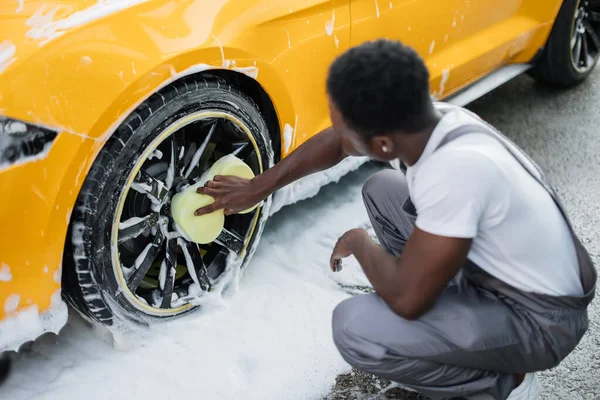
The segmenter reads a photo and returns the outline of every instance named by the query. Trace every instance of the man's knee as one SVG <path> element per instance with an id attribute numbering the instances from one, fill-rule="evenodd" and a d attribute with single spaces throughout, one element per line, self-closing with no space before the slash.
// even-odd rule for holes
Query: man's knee
<path id="1" fill-rule="evenodd" d="M 332 326 L 333 340 L 343 358 L 350 364 L 360 369 L 366 369 L 375 364 L 385 356 L 385 349 L 376 344 L 374 338 L 366 337 L 362 329 L 366 321 L 364 317 L 370 308 L 369 304 L 374 300 L 374 295 L 359 295 L 347 299 L 338 304 L 333 312 L 332 319 Z"/>
<path id="2" fill-rule="evenodd" d="M 404 174 L 398 171 L 390 169 L 386 169 L 376 173 L 367 179 L 362 188 L 362 194 L 365 201 L 372 201 L 377 202 L 383 199 L 399 198 L 404 199 L 409 197 L 408 185 Z"/>
<path id="3" fill-rule="evenodd" d="M 332 315 L 332 328 L 333 340 L 339 351 L 343 354 L 351 341 L 348 336 L 349 335 L 347 327 L 351 322 L 350 320 L 352 315 L 351 310 L 351 301 L 354 298 L 349 298 L 338 304 L 335 308 Z"/>

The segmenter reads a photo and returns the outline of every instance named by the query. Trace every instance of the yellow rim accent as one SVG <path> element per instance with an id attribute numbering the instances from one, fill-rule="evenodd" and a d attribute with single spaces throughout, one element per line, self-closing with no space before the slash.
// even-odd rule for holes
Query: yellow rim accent
<path id="1" fill-rule="evenodd" d="M 131 172 L 125 187 L 120 196 L 113 224 L 112 238 L 113 256 L 113 269 L 124 292 L 133 302 L 134 306 L 139 309 L 153 315 L 173 315 L 186 310 L 193 306 L 189 304 L 175 308 L 167 309 L 154 308 L 143 302 L 130 290 L 123 275 L 120 265 L 118 246 L 118 227 L 122 212 L 125 199 L 134 180 L 142 166 L 152 152 L 166 139 L 175 132 L 191 123 L 210 118 L 219 118 L 229 120 L 242 130 L 248 137 L 256 152 L 259 166 L 259 173 L 263 172 L 262 158 L 256 141 L 249 130 L 243 122 L 236 117 L 226 112 L 205 110 L 197 112 L 180 119 L 168 127 L 156 138 L 152 142 L 138 160 Z M 243 257 L 248 246 L 252 238 L 257 225 L 261 207 L 258 206 L 246 241 L 238 258 Z"/>
<path id="2" fill-rule="evenodd" d="M 573 58 L 573 50 L 571 47 L 571 40 L 572 40 L 575 27 L 576 16 L 579 12 L 580 0 L 578 0 L 575 9 L 575 13 L 572 19 L 571 28 L 570 30 L 569 43 L 570 59 L 572 63 L 572 64 L 576 71 L 581 72 L 581 69 L 579 69 Z"/>

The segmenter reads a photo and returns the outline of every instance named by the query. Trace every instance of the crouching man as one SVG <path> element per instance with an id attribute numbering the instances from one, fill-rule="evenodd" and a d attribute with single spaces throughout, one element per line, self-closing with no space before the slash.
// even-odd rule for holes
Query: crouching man
<path id="1" fill-rule="evenodd" d="M 374 243 L 363 229 L 350 230 L 339 239 L 330 258 L 331 269 L 344 258 L 354 254 L 376 292 L 345 299 L 333 312 L 333 338 L 343 358 L 359 369 L 405 385 L 433 399 L 537 399 L 541 389 L 534 373 L 557 366 L 576 346 L 588 328 L 587 308 L 594 296 L 597 274 L 589 255 L 573 231 L 562 205 L 535 164 L 504 136 L 467 109 L 431 101 L 429 87 L 429 74 L 421 58 L 411 49 L 398 42 L 380 40 L 353 47 L 337 59 L 330 68 L 327 83 L 332 127 L 312 137 L 278 164 L 252 180 L 219 176 L 198 191 L 214 197 L 216 202 L 196 213 L 202 214 L 222 208 L 231 213 L 247 209 L 280 188 L 304 176 L 334 166 L 347 156 L 368 156 L 381 161 L 400 161 L 408 166 L 406 173 L 387 169 L 374 175 L 363 185 L 364 202 L 380 244 Z"/>

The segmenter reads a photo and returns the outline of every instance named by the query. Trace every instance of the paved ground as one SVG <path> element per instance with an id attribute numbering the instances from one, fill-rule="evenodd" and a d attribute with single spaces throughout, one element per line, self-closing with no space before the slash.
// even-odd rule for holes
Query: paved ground
<path id="1" fill-rule="evenodd" d="M 582 239 L 595 261 L 600 266 L 600 69 L 583 86 L 567 91 L 558 91 L 539 86 L 526 76 L 519 77 L 475 102 L 468 107 L 501 130 L 531 155 L 546 172 L 562 198 Z M 576 350 L 558 368 L 541 374 L 544 399 L 600 399 L 600 304 L 595 300 L 590 310 L 591 328 Z M 326 399 L 336 400 L 383 399 L 388 398 L 409 400 L 424 399 L 416 395 L 399 389 L 383 390 L 389 383 L 355 371 L 350 374 L 338 376 L 333 391 Z"/>

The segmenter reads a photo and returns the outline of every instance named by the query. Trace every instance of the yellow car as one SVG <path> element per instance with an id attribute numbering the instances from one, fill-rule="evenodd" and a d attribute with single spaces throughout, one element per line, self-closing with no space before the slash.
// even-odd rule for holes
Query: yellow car
<path id="1" fill-rule="evenodd" d="M 330 123 L 324 85 L 327 69 L 332 60 L 351 46 L 382 37 L 401 40 L 419 51 L 430 70 L 432 97 L 463 105 L 525 71 L 541 82 L 570 87 L 586 79 L 599 56 L 600 2 L 577 0 L 77 0 L 1 0 L 0 9 L 0 351 L 13 349 L 47 331 L 57 332 L 67 321 L 66 300 L 91 321 L 114 328 L 180 316 L 201 307 L 202 299 L 223 286 L 237 267 L 245 265 L 253 254 L 267 217 L 286 203 L 314 194 L 317 188 L 365 161 L 349 160 L 332 171 L 289 186 L 251 212 L 225 218 L 224 229 L 215 241 L 200 245 L 189 240 L 174 225 L 170 201 L 176 193 L 198 181 L 214 161 L 233 153 L 257 174 L 264 171 Z"/>

